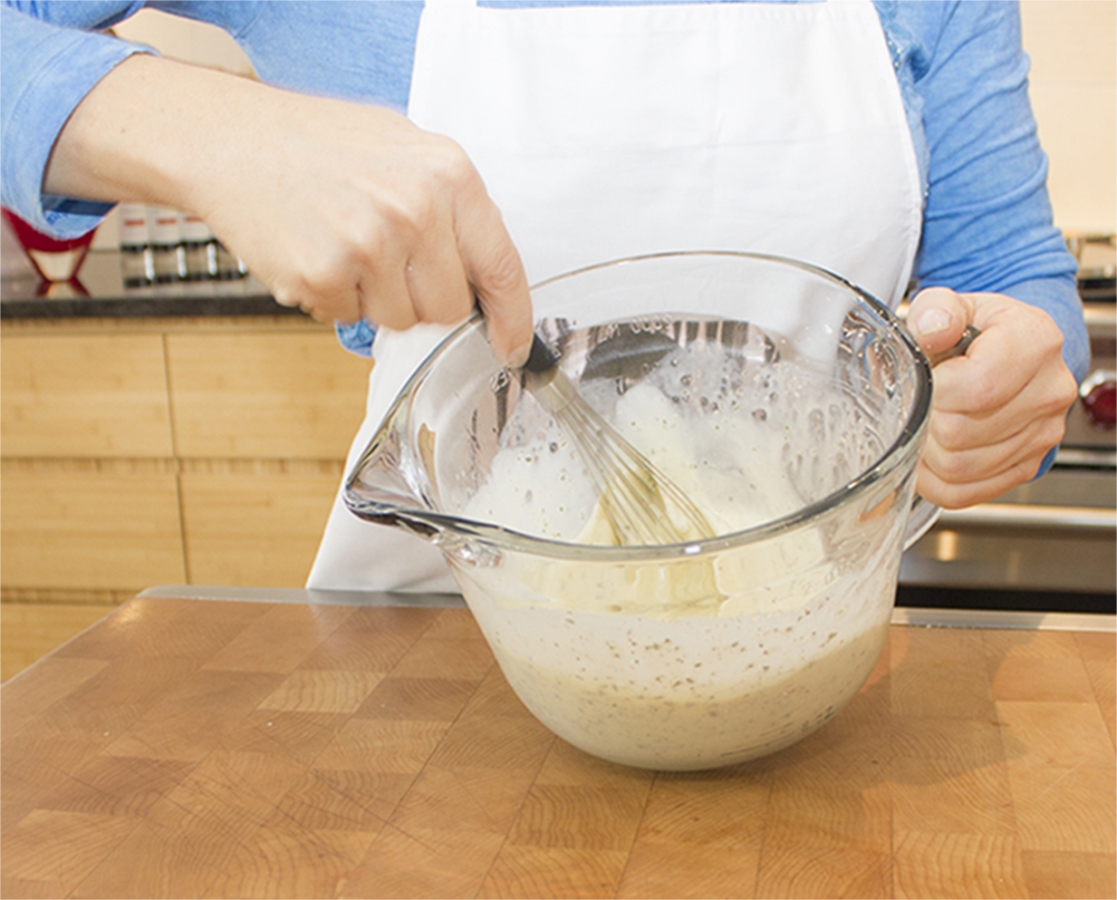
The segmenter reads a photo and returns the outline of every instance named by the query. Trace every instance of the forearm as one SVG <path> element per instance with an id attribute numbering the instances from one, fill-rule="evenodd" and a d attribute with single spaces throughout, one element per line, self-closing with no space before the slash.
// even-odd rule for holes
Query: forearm
<path id="1" fill-rule="evenodd" d="M 935 48 L 929 67 L 917 85 L 922 96 L 925 131 L 931 155 L 922 244 L 915 277 L 922 287 L 945 286 L 959 292 L 1003 293 L 1046 311 L 1065 335 L 1064 359 L 1078 378 L 1085 373 L 1088 351 L 1075 282 L 1076 264 L 1053 220 L 1045 183 L 1047 167 L 1027 93 L 1028 60 L 1021 45 L 1018 11 L 1014 3 L 959 3 L 943 11 L 937 4 L 908 4 L 906 14 L 923 23 L 926 45 Z"/>
<path id="2" fill-rule="evenodd" d="M 197 213 L 284 305 L 297 305 L 316 317 L 350 323 L 361 318 L 393 328 L 406 328 L 417 321 L 450 323 L 466 318 L 477 300 L 487 313 L 490 338 L 501 359 L 522 361 L 531 339 L 531 303 L 518 255 L 475 168 L 457 143 L 421 130 L 403 116 L 385 108 L 294 93 L 238 77 L 159 59 L 134 57 L 117 66 L 80 103 L 59 136 L 46 171 L 45 188 L 50 193 L 96 200 L 123 200 L 166 205 Z"/>
<path id="3" fill-rule="evenodd" d="M 200 185 L 219 181 L 229 173 L 222 172 L 222 150 L 231 136 L 250 137 L 243 134 L 246 110 L 277 100 L 261 95 L 283 93 L 243 78 L 151 56 L 134 56 L 124 61 L 99 82 L 74 111 L 56 141 L 43 179 L 45 193 L 92 200 L 142 202 L 198 211 Z"/>

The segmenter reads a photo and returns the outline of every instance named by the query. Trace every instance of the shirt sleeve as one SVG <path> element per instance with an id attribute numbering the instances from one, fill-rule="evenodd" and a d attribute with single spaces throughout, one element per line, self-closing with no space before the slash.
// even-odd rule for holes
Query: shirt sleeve
<path id="1" fill-rule="evenodd" d="M 929 154 L 923 236 L 915 275 L 921 286 L 940 285 L 967 292 L 1000 292 L 1046 310 L 1063 332 L 1065 362 L 1079 381 L 1085 376 L 1089 361 L 1089 347 L 1076 280 L 1077 265 L 1053 219 L 1046 184 L 1048 162 L 1040 144 L 1027 90 L 1029 61 L 1022 47 L 1018 4 L 1001 0 L 962 0 L 952 3 L 907 3 L 924 36 L 924 57 L 916 62 L 916 86 L 923 100 L 923 121 Z"/>
<path id="2" fill-rule="evenodd" d="M 130 55 L 151 50 L 84 29 L 106 28 L 123 19 L 144 4 L 136 2 L 17 2 L 6 0 L 0 7 L 0 57 L 2 64 L 0 91 L 0 186 L 3 204 L 41 231 L 62 238 L 78 237 L 96 227 L 112 205 L 43 194 L 42 189 L 44 174 L 55 140 L 77 105 L 106 74 Z"/>

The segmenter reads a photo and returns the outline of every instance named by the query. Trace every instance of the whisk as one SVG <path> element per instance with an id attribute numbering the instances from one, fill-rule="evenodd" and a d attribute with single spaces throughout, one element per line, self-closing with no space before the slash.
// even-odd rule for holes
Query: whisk
<path id="1" fill-rule="evenodd" d="M 529 374 L 526 380 L 529 390 L 550 411 L 566 434 L 574 443 L 598 490 L 602 511 L 621 545 L 646 545 L 679 543 L 714 536 L 714 532 L 706 518 L 686 493 L 628 442 L 583 399 L 573 384 L 558 367 L 556 358 L 537 335 L 525 368 Z"/>

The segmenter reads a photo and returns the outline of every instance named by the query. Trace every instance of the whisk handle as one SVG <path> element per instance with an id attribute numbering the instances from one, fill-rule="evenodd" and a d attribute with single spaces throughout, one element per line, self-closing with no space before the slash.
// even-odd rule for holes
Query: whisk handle
<path id="1" fill-rule="evenodd" d="M 541 374 L 552 369 L 557 365 L 558 359 L 543 342 L 537 333 L 533 338 L 529 356 L 524 365 L 525 369 L 536 374 Z"/>

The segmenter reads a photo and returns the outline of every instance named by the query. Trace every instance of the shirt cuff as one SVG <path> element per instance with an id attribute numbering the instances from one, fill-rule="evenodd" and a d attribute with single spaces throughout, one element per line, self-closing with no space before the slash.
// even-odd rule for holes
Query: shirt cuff
<path id="1" fill-rule="evenodd" d="M 13 12 L 4 18 L 5 31 L 15 31 L 4 38 L 3 149 L 0 176 L 3 204 L 40 231 L 60 239 L 79 237 L 96 227 L 113 205 L 43 194 L 42 187 L 46 168 L 57 137 L 75 109 L 96 84 L 118 64 L 133 54 L 153 51 L 103 35 L 46 25 Z"/>
<path id="2" fill-rule="evenodd" d="M 335 321 L 335 330 L 340 343 L 348 351 L 365 358 L 373 357 L 372 349 L 375 336 L 375 329 L 363 319 L 353 324 L 346 324 Z"/>

